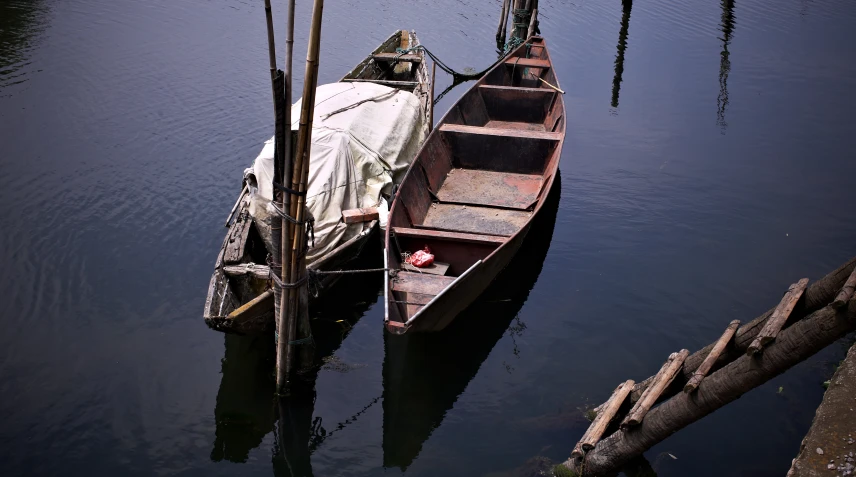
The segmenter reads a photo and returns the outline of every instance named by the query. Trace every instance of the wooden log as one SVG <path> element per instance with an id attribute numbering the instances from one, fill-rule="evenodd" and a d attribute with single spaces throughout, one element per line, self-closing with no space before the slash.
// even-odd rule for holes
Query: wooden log
<path id="1" fill-rule="evenodd" d="M 631 426 L 635 426 L 639 424 L 669 384 L 673 381 L 689 354 L 689 350 L 683 349 L 676 353 L 672 353 L 655 376 L 653 384 L 650 386 L 631 410 L 621 424 L 621 428 L 625 429 Z"/>
<path id="2" fill-rule="evenodd" d="M 831 305 L 836 308 L 843 308 L 852 297 L 856 288 L 856 269 L 854 269 L 837 295 Z"/>
<path id="3" fill-rule="evenodd" d="M 802 296 L 808 284 L 808 278 L 803 278 L 796 283 L 792 284 L 761 330 L 752 342 L 747 349 L 747 354 L 752 355 L 760 353 L 764 346 L 775 340 L 777 336 L 790 316 L 797 302 Z"/>
<path id="4" fill-rule="evenodd" d="M 714 346 L 708 355 L 699 367 L 694 373 L 692 377 L 684 387 L 684 392 L 693 392 L 707 375 L 710 371 L 717 360 L 733 337 L 740 324 L 740 320 L 733 320 L 726 329 Z"/>
<path id="5" fill-rule="evenodd" d="M 268 313 L 274 309 L 274 295 L 271 289 L 265 291 L 257 297 L 244 304 L 227 315 L 227 319 L 239 322 L 245 320 L 251 319 L 256 317 L 263 313 Z"/>
<path id="6" fill-rule="evenodd" d="M 233 265 L 227 265 L 223 267 L 224 273 L 228 276 L 238 276 L 251 275 L 256 278 L 265 280 L 270 278 L 271 269 L 266 265 L 254 264 Z"/>
<path id="7" fill-rule="evenodd" d="M 496 34 L 496 39 L 497 43 L 505 43 L 506 33 L 507 18 L 508 18 L 510 3 L 511 0 L 504 0 L 502 6 L 501 15 Z"/>
<path id="8" fill-rule="evenodd" d="M 531 15 L 530 22 L 527 33 L 527 38 L 529 38 L 533 36 L 536 28 L 537 22 L 537 17 L 538 9 L 534 8 Z"/>
<path id="9" fill-rule="evenodd" d="M 834 298 L 856 267 L 856 257 L 853 257 L 842 265 L 822 278 L 810 284 L 804 294 L 805 299 L 797 303 L 795 308 L 791 315 L 791 323 L 829 304 Z M 722 366 L 742 356 L 749 345 L 764 325 L 774 310 L 773 308 L 740 327 L 735 334 L 733 346 L 727 347 L 715 364 L 714 369 Z M 676 379 L 674 385 L 669 387 L 662 396 L 666 398 L 680 392 L 684 385 L 692 376 L 710 352 L 715 343 L 711 343 L 688 357 L 684 364 L 680 374 Z M 630 402 L 635 404 L 654 379 L 654 375 L 642 381 L 636 383 L 629 397 Z M 599 406 L 595 411 L 599 411 L 603 406 Z"/>
<path id="10" fill-rule="evenodd" d="M 617 412 L 621 405 L 626 399 L 632 389 L 634 384 L 634 380 L 628 380 L 619 385 L 606 403 L 602 412 L 598 413 L 592 423 L 579 442 L 577 443 L 572 452 L 572 456 L 580 457 L 593 448 L 600 439 Z"/>
<path id="11" fill-rule="evenodd" d="M 379 214 L 377 207 L 368 207 L 366 208 L 350 209 L 342 211 L 342 217 L 345 224 L 349 224 L 367 222 L 374 220 L 378 220 Z"/>
<path id="12" fill-rule="evenodd" d="M 585 456 L 585 475 L 607 475 L 621 468 L 624 464 L 680 430 L 733 401 L 798 364 L 856 329 L 856 301 L 851 301 L 846 308 L 840 310 L 827 306 L 798 321 L 781 332 L 775 341 L 758 357 L 742 356 L 705 378 L 695 393 L 680 393 L 650 411 L 641 425 L 624 432 L 616 432 L 598 442 Z M 579 473 L 580 459 L 567 460 L 563 465 Z"/>

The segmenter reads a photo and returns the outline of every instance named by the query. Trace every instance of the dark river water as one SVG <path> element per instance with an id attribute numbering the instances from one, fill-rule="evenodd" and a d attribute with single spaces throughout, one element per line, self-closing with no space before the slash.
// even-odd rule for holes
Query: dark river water
<path id="1" fill-rule="evenodd" d="M 518 258 L 485 296 L 452 327 L 439 335 L 415 337 L 404 359 L 388 362 L 387 352 L 399 345 L 383 334 L 379 277 L 349 280 L 312 314 L 323 365 L 314 381 L 278 407 L 273 399 L 272 340 L 225 336 L 204 326 L 201 316 L 208 281 L 224 231 L 222 224 L 239 191 L 241 175 L 273 130 L 262 0 L 3 0 L 0 4 L 0 265 L 0 321 L 0 475 L 482 475 L 501 475 L 536 456 L 564 460 L 587 426 L 581 411 L 604 400 L 621 380 L 647 378 L 673 350 L 699 348 L 716 338 L 731 319 L 750 320 L 776 303 L 787 286 L 801 277 L 820 278 L 856 253 L 856 113 L 856 4 L 851 0 L 564 1 L 541 0 L 541 25 L 566 97 L 568 130 L 557 190 Z M 651 449 L 645 456 L 660 476 L 784 476 L 822 396 L 822 386 L 849 345 L 846 339 Z M 396 28 L 415 29 L 425 45 L 452 67 L 482 69 L 497 59 L 494 37 L 501 0 L 327 1 L 319 81 L 333 83 Z M 311 4 L 299 1 L 295 59 L 299 92 Z M 273 3 L 280 53 L 284 47 L 285 2 Z M 468 86 L 454 88 L 437 106 L 438 118 Z M 438 93 L 451 82 L 438 72 Z"/>

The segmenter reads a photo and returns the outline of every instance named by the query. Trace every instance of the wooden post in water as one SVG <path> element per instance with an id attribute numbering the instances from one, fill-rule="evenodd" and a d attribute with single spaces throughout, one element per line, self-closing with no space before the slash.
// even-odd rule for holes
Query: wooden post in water
<path id="1" fill-rule="evenodd" d="M 532 0 L 514 0 L 514 8 L 512 11 L 512 37 L 525 41 L 529 25 L 529 16 L 531 13 L 531 4 Z"/>
<path id="2" fill-rule="evenodd" d="M 285 69 L 285 76 L 282 106 L 284 110 L 284 125 L 285 131 L 283 145 L 282 164 L 280 168 L 281 177 L 274 179 L 280 181 L 280 184 L 288 184 L 292 175 L 293 156 L 291 122 L 293 29 L 294 19 L 294 0 L 290 0 L 288 10 Z M 277 344 L 277 369 L 276 380 L 278 393 L 285 394 L 288 380 L 287 365 L 288 357 L 292 355 L 292 347 L 290 343 L 294 338 L 293 328 L 288 321 L 289 314 L 287 312 L 289 289 L 281 289 L 275 298 L 278 306 L 276 316 L 277 329 L 279 333 Z M 280 276 L 283 283 L 289 283 L 291 240 L 291 224 L 284 219 L 280 219 L 280 237 L 272 236 L 275 248 L 279 244 L 279 250 L 274 250 L 274 255 L 280 259 L 281 267 Z M 275 198 L 279 199 L 282 211 L 289 212 L 291 201 L 291 194 L 274 189 Z"/>
<path id="3" fill-rule="evenodd" d="M 305 73 L 300 117 L 291 188 L 298 191 L 298 199 L 291 204 L 290 214 L 300 224 L 307 219 L 305 211 L 305 194 L 308 177 L 311 143 L 311 132 L 317 83 L 323 4 L 323 0 L 315 0 L 313 10 Z M 300 345 L 299 353 L 303 366 L 311 366 L 314 355 L 314 346 L 312 340 L 308 314 L 308 291 L 305 282 L 300 286 L 289 290 L 290 299 L 287 307 L 293 319 L 290 323 L 292 327 L 297 327 L 297 333 L 291 335 L 300 340 L 307 340 Z M 306 275 L 305 250 L 307 249 L 305 226 L 299 225 L 293 228 L 290 269 L 290 278 L 294 283 L 303 280 Z M 287 372 L 294 368 L 293 360 L 289 359 L 287 363 Z"/>

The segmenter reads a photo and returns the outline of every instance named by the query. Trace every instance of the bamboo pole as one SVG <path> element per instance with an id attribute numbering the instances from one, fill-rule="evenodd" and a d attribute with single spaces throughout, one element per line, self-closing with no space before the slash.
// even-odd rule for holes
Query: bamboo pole
<path id="1" fill-rule="evenodd" d="M 752 355 L 759 354 L 767 344 L 775 340 L 777 336 L 790 316 L 797 302 L 802 296 L 808 284 L 808 278 L 803 278 L 796 283 L 792 284 L 760 332 L 747 349 L 747 354 Z"/>
<path id="2" fill-rule="evenodd" d="M 833 307 L 838 308 L 843 308 L 852 297 L 856 288 L 856 269 L 855 269 L 848 278 L 840 291 L 836 296 L 832 304 Z"/>
<path id="3" fill-rule="evenodd" d="M 276 76 L 276 71 L 275 46 L 273 24 L 271 5 L 270 0 L 265 0 L 265 8 L 267 31 L 269 55 L 269 61 L 270 73 L 272 84 L 272 89 L 274 105 L 277 103 L 278 95 L 276 88 L 273 83 Z"/>
<path id="4" fill-rule="evenodd" d="M 593 448 L 600 439 L 622 404 L 630 393 L 635 383 L 633 380 L 628 380 L 619 385 L 606 403 L 602 412 L 598 413 L 596 417 L 584 435 L 574 448 L 572 452 L 572 457 L 582 457 L 585 453 Z"/>
<path id="5" fill-rule="evenodd" d="M 496 35 L 497 44 L 504 44 L 506 37 L 507 20 L 509 13 L 511 0 L 504 0 L 502 6 L 500 19 Z"/>
<path id="6" fill-rule="evenodd" d="M 281 169 L 282 177 L 276 179 L 285 184 L 291 179 L 293 159 L 291 122 L 292 80 L 293 74 L 292 65 L 294 11 L 295 0 L 290 0 L 288 9 L 284 89 L 283 94 L 284 121 L 285 133 L 283 163 Z M 288 364 L 289 356 L 293 355 L 291 342 L 294 338 L 294 333 L 288 321 L 289 315 L 287 311 L 289 296 L 289 289 L 281 289 L 276 298 L 279 306 L 276 314 L 277 326 L 280 335 L 277 344 L 277 389 L 279 393 L 286 393 L 288 380 Z M 280 275 L 283 283 L 291 283 L 290 276 L 291 224 L 284 219 L 280 219 L 279 255 L 281 263 Z M 274 192 L 280 196 L 281 210 L 290 211 L 291 195 L 282 191 Z"/>
<path id="7" fill-rule="evenodd" d="M 740 325 L 740 320 L 733 320 L 729 325 L 716 343 L 713 348 L 685 386 L 683 391 L 689 393 L 695 390 L 710 371 L 734 335 Z"/>
<path id="8" fill-rule="evenodd" d="M 651 408 L 657 401 L 662 393 L 675 378 L 689 354 L 688 350 L 684 349 L 679 352 L 671 354 L 656 376 L 653 383 L 645 392 L 628 414 L 620 426 L 623 429 L 637 425 L 642 422 L 645 416 Z"/>
<path id="9" fill-rule="evenodd" d="M 307 56 L 296 152 L 292 177 L 292 188 L 301 194 L 305 192 L 309 169 L 309 157 L 311 146 L 311 132 L 317 83 L 323 4 L 323 0 L 315 0 L 314 2 Z M 293 228 L 290 269 L 290 278 L 295 282 L 301 280 L 306 274 L 304 251 L 306 247 L 305 226 L 297 226 Z M 288 308 L 293 319 L 290 325 L 299 327 L 299 339 L 307 339 L 311 336 L 308 313 L 298 313 L 304 308 L 298 304 L 300 293 L 306 284 L 288 291 L 291 299 Z M 299 224 L 306 219 L 305 208 L 305 195 L 299 195 L 296 201 L 291 204 L 291 215 Z M 309 342 L 302 345 L 300 354 L 305 364 L 307 358 L 314 356 L 314 350 Z M 287 372 L 294 368 L 293 360 L 289 359 L 287 363 Z"/>

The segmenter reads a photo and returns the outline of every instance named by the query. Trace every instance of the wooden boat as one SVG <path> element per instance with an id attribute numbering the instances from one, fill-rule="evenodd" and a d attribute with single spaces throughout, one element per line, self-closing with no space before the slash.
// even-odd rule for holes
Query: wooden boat
<path id="1" fill-rule="evenodd" d="M 410 333 L 401 337 L 384 332 L 384 361 L 382 371 L 383 436 L 382 443 L 384 468 L 397 467 L 404 471 L 416 460 L 424 444 L 458 402 L 461 395 L 467 389 L 506 331 L 520 335 L 526 327 L 518 324 L 516 329 L 509 330 L 539 278 L 552 240 L 560 197 L 560 175 L 556 177 L 557 183 L 532 225 L 522 246 L 511 262 L 492 283 L 479 300 L 461 314 L 459 318 L 443 333 Z"/>
<path id="2" fill-rule="evenodd" d="M 544 39 L 536 36 L 528 40 L 486 74 L 453 106 L 426 140 L 403 180 L 394 199 L 385 238 L 387 266 L 392 270 L 385 286 L 385 327 L 394 334 L 441 330 L 478 297 L 515 255 L 552 187 L 557 173 L 565 132 L 564 104 Z M 432 267 L 417 269 L 404 262 L 403 256 L 428 246 L 437 262 Z"/>
<path id="3" fill-rule="evenodd" d="M 211 328 L 226 332 L 245 333 L 264 333 L 274 331 L 274 304 L 268 260 L 269 252 L 259 231 L 260 227 L 250 214 L 249 184 L 245 180 L 242 191 L 227 221 L 228 231 L 215 263 L 215 269 L 210 281 L 203 314 L 204 320 Z M 374 83 L 413 93 L 418 99 L 424 115 L 425 135 L 430 129 L 433 107 L 431 82 L 421 49 L 404 55 L 397 53 L 397 48 L 409 48 L 420 44 L 416 35 L 413 31 L 399 30 L 392 35 L 339 81 Z M 327 271 L 348 269 L 350 263 L 372 239 L 377 240 L 379 225 L 377 219 L 369 222 L 348 225 L 361 228 L 358 233 L 322 256 L 309 260 L 307 267 L 310 271 Z M 337 280 L 340 275 L 321 275 L 312 283 L 315 293 L 310 295 L 310 301 Z"/>

